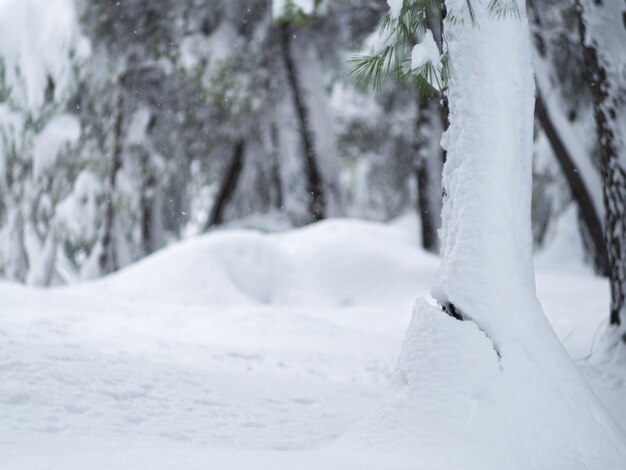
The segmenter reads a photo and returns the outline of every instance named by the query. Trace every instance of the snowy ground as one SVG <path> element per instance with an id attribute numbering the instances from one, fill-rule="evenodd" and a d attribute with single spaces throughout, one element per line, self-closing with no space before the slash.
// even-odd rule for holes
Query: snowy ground
<path id="1" fill-rule="evenodd" d="M 426 296 L 439 260 L 417 249 L 414 220 L 405 219 L 390 226 L 351 220 L 336 220 L 281 234 L 263 235 L 252 231 L 228 230 L 175 245 L 106 280 L 44 292 L 0 283 L 0 466 L 1 470 L 68 469 L 162 469 L 329 468 L 322 450 L 378 405 L 386 394 L 416 297 Z M 596 332 L 608 312 L 608 286 L 581 267 L 556 263 L 553 256 L 538 261 L 538 295 L 559 336 L 611 413 L 626 427 L 626 364 L 594 365 L 585 360 Z"/>

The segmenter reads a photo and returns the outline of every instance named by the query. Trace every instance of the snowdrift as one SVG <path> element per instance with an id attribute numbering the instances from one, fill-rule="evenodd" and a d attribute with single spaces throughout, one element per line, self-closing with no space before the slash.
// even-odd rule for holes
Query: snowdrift
<path id="1" fill-rule="evenodd" d="M 420 299 L 416 305 L 394 378 L 394 389 L 378 409 L 338 442 L 340 446 L 373 454 L 381 465 L 386 465 L 380 455 L 404 455 L 396 464 L 383 468 L 444 469 L 564 469 L 606 470 L 623 467 L 626 460 L 626 441 L 623 431 L 612 419 L 567 357 L 553 356 L 560 348 L 546 348 L 536 343 L 536 349 L 545 352 L 544 363 L 538 367 L 533 357 L 524 351 L 524 345 L 517 345 L 518 350 L 502 356 L 494 347 L 493 341 L 471 321 L 458 321 Z"/>
<path id="2" fill-rule="evenodd" d="M 624 436 L 572 367 L 560 367 L 569 358 L 545 356 L 545 364 L 537 369 L 521 345 L 496 353 L 493 343 L 473 321 L 458 322 L 425 302 L 419 302 L 404 342 L 414 298 L 426 295 L 439 261 L 416 248 L 416 220 L 410 219 L 389 225 L 348 220 L 332 220 L 280 234 L 265 235 L 253 231 L 229 230 L 182 242 L 106 279 L 46 291 L 1 283 L 0 336 L 0 460 L 3 470 L 88 468 L 161 469 L 401 469 L 613 470 L 622 467 Z M 561 337 L 566 337 L 577 354 L 588 349 L 594 327 L 607 310 L 606 283 L 589 275 L 552 272 L 539 276 L 539 292 Z M 620 374 L 588 368 L 596 388 L 608 396 L 614 414 L 624 409 Z"/>
<path id="3" fill-rule="evenodd" d="M 250 230 L 232 230 L 212 233 L 168 248 L 88 288 L 106 289 L 119 294 L 162 301 L 201 303 L 208 306 L 257 304 L 282 305 L 297 303 L 320 306 L 380 305 L 398 298 L 406 299 L 407 293 L 418 288 L 418 280 L 432 272 L 438 261 L 436 257 L 414 249 L 418 241 L 407 232 L 371 222 L 342 219 L 333 219 L 304 228 L 279 234 L 265 234 Z"/>

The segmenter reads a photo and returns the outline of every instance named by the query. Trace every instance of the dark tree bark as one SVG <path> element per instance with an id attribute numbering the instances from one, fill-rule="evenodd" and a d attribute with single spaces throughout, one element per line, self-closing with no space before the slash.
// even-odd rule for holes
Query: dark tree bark
<path id="1" fill-rule="evenodd" d="M 286 71 L 288 85 L 290 89 L 298 123 L 305 163 L 305 172 L 307 183 L 307 191 L 309 199 L 309 211 L 313 222 L 326 218 L 326 204 L 323 181 L 318 166 L 318 161 L 314 144 L 314 137 L 310 122 L 309 111 L 306 105 L 297 68 L 292 56 L 291 45 L 293 33 L 289 22 L 283 22 L 279 27 L 281 50 Z"/>
<path id="2" fill-rule="evenodd" d="M 597 273 L 607 276 L 609 271 L 608 261 L 602 221 L 598 215 L 589 192 L 574 161 L 557 131 L 550 116 L 539 89 L 537 89 L 536 98 L 535 114 L 551 146 L 570 189 L 572 196 L 578 207 L 580 216 L 590 240 L 595 269 Z"/>
<path id="3" fill-rule="evenodd" d="M 435 96 L 422 96 L 418 98 L 415 149 L 416 154 L 415 167 L 415 175 L 417 186 L 417 206 L 421 224 L 421 231 L 422 247 L 428 251 L 438 254 L 439 246 L 438 229 L 440 225 L 442 204 L 443 204 L 442 171 L 446 156 L 445 150 L 440 146 L 441 135 L 449 126 L 449 112 L 447 99 L 444 93 L 439 93 Z M 444 52 L 444 21 L 447 12 L 445 5 L 442 1 L 438 7 L 426 10 L 428 28 L 432 33 L 440 54 Z"/>
<path id="4" fill-rule="evenodd" d="M 156 188 L 158 183 L 153 171 L 149 166 L 149 160 L 150 156 L 147 153 L 142 156 L 142 167 L 143 177 L 140 202 L 141 239 L 143 254 L 148 255 L 152 253 L 158 248 L 156 238 L 156 234 L 154 233 L 155 223 L 154 217 Z"/>
<path id="5" fill-rule="evenodd" d="M 423 248 L 430 252 L 437 253 L 439 248 L 439 243 L 438 231 L 440 219 L 442 202 L 442 194 L 441 184 L 443 161 L 443 149 L 439 146 L 444 124 L 440 100 L 434 96 L 433 98 L 419 98 L 415 148 L 416 159 L 415 166 L 415 174 L 417 185 L 417 204 L 421 225 L 422 244 Z"/>
<path id="6" fill-rule="evenodd" d="M 100 271 L 104 274 L 110 273 L 118 269 L 119 266 L 116 257 L 113 242 L 113 235 L 115 215 L 115 206 L 113 201 L 116 185 L 117 176 L 123 164 L 123 146 L 122 141 L 123 135 L 124 107 L 124 79 L 120 77 L 119 84 L 119 93 L 116 108 L 116 116 L 113 130 L 114 134 L 113 138 L 114 140 L 111 164 L 108 177 L 106 203 L 101 240 L 101 252 L 99 258 Z"/>
<path id="7" fill-rule="evenodd" d="M 424 161 L 420 159 L 415 171 L 418 190 L 418 208 L 421 224 L 422 247 L 426 250 L 433 253 L 437 253 L 439 248 L 437 231 L 438 225 L 435 220 L 432 207 L 428 195 L 429 183 L 430 177 Z"/>
<path id="8" fill-rule="evenodd" d="M 234 194 L 243 169 L 245 150 L 245 139 L 240 139 L 234 146 L 232 159 L 229 163 L 226 173 L 221 183 L 212 208 L 205 226 L 205 231 L 215 226 L 223 223 L 224 219 L 224 211 Z"/>
<path id="9" fill-rule="evenodd" d="M 607 60 L 617 59 L 604 51 L 601 56 L 596 35 L 605 33 L 603 22 L 619 22 L 622 28 L 626 28 L 626 5 L 622 4 L 621 17 L 610 13 L 608 7 L 614 8 L 619 5 L 596 0 L 593 2 L 578 0 L 579 25 L 581 41 L 590 86 L 594 102 L 594 111 L 600 154 L 601 175 L 603 182 L 603 196 L 605 208 L 605 233 L 609 266 L 609 275 L 611 296 L 610 313 L 610 324 L 618 326 L 626 320 L 626 154 L 624 130 L 620 123 L 618 110 L 623 100 L 622 91 L 623 82 L 619 83 L 620 64 L 608 64 Z M 595 30 L 588 31 L 588 18 L 599 19 L 595 16 L 601 17 L 600 24 L 594 26 Z M 620 38 L 611 38 L 616 42 Z M 623 29 L 621 35 L 626 36 Z"/>
<path id="10" fill-rule="evenodd" d="M 271 151 L 272 163 L 271 174 L 274 190 L 274 205 L 278 210 L 282 210 L 284 205 L 284 201 L 281 172 L 280 161 L 278 149 L 278 129 L 275 123 L 272 123 L 270 130 L 270 134 L 272 150 Z"/>
<path id="11" fill-rule="evenodd" d="M 141 234 L 143 255 L 149 255 L 154 251 L 154 247 L 152 241 L 153 208 L 152 203 L 148 198 L 142 197 L 141 210 Z"/>

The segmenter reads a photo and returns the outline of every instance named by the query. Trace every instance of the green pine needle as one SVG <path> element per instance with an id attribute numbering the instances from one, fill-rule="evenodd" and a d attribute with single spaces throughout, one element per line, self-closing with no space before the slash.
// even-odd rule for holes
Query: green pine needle
<path id="1" fill-rule="evenodd" d="M 411 68 L 410 53 L 417 40 L 428 30 L 429 20 L 440 18 L 443 0 L 404 0 L 398 17 L 393 17 L 389 14 L 384 14 L 379 26 L 379 35 L 386 46 L 375 54 L 357 56 L 351 59 L 352 73 L 358 85 L 368 85 L 378 92 L 382 90 L 387 79 L 393 74 L 397 80 L 412 80 L 420 94 L 431 96 L 438 93 L 445 95 L 449 83 L 454 77 L 452 65 L 447 50 L 442 54 L 440 70 L 436 70 L 432 63 L 427 63 L 415 70 Z M 488 6 L 489 12 L 499 18 L 510 16 L 520 16 L 517 0 L 490 0 Z M 479 27 L 477 16 L 471 0 L 466 0 L 467 17 L 448 15 L 445 21 L 449 24 L 459 23 L 468 19 L 474 27 Z"/>
<path id="2" fill-rule="evenodd" d="M 387 46 L 376 54 L 367 56 L 357 56 L 351 59 L 352 67 L 352 73 L 356 79 L 357 85 L 371 85 L 378 92 L 382 91 L 389 74 L 398 69 L 393 46 Z"/>

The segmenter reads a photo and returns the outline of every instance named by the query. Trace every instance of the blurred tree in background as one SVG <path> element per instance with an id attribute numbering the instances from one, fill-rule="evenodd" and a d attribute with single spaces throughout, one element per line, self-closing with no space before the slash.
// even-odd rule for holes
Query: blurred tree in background
<path id="1" fill-rule="evenodd" d="M 380 47 L 378 33 L 388 9 L 386 0 L 319 0 L 306 2 L 259 0 L 49 0 L 45 8 L 33 1 L 9 0 L 11 15 L 0 16 L 0 276 L 37 285 L 63 284 L 112 272 L 180 238 L 225 226 L 280 230 L 339 215 L 386 221 L 413 211 L 419 214 L 421 242 L 427 250 L 437 251 L 443 152 L 439 143 L 445 124 L 438 97 L 421 99 L 414 83 L 389 81 L 377 94 L 358 84 L 351 72 L 351 57 L 373 54 Z M 603 218 L 598 149 L 594 138 L 593 99 L 587 87 L 583 55 L 575 28 L 577 15 L 569 1 L 553 0 L 532 4 L 538 87 L 545 111 L 537 116 L 533 218 L 536 246 L 548 245 L 572 200 L 580 215 L 580 225 L 590 258 L 599 272 L 606 272 L 606 253 L 592 222 Z M 576 184 L 586 189 L 582 199 Z"/>

